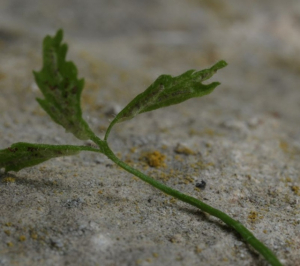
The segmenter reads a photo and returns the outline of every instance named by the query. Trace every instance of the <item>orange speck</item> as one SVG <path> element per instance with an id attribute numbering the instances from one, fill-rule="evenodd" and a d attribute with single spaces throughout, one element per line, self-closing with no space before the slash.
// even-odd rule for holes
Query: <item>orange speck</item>
<path id="1" fill-rule="evenodd" d="M 23 235 L 22 234 L 19 238 L 19 241 L 22 242 L 26 240 L 26 237 Z"/>
<path id="2" fill-rule="evenodd" d="M 162 154 L 158 151 L 152 151 L 154 152 L 149 152 L 145 157 L 147 162 L 149 166 L 154 167 L 158 167 L 165 166 L 165 163 L 164 163 L 166 156 Z"/>

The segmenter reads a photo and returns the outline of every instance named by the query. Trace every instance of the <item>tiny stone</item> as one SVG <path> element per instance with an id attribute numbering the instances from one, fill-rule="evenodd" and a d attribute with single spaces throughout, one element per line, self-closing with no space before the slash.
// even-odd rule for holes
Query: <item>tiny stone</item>
<path id="1" fill-rule="evenodd" d="M 117 115 L 121 110 L 121 107 L 119 105 L 115 104 L 113 105 L 111 105 L 107 107 L 105 111 L 105 115 L 109 117 L 113 117 Z"/>
<path id="2" fill-rule="evenodd" d="M 200 183 L 196 183 L 196 187 L 201 189 L 204 190 L 206 186 L 206 182 L 203 180 L 202 179 Z"/>

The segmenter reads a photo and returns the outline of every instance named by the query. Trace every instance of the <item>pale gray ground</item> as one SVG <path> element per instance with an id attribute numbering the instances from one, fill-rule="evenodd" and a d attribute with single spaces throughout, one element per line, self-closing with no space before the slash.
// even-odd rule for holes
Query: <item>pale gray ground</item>
<path id="1" fill-rule="evenodd" d="M 59 27 L 65 29 L 65 39 L 69 44 L 69 57 L 78 64 L 80 76 L 87 78 L 82 101 L 85 118 L 101 137 L 113 114 L 144 89 L 161 73 L 177 75 L 188 69 L 202 69 L 210 66 L 218 60 L 224 59 L 230 64 L 213 78 L 223 83 L 213 94 L 199 99 L 194 99 L 177 106 L 142 115 L 132 121 L 120 124 L 113 131 L 110 140 L 112 147 L 123 159 L 171 186 L 199 198 L 239 220 L 276 253 L 284 265 L 300 266 L 300 163 L 300 94 L 299 90 L 300 72 L 300 6 L 298 0 L 278 1 L 219 1 L 215 0 L 115 1 L 61 1 L 0 0 L 0 149 L 5 148 L 15 142 L 21 141 L 52 144 L 81 143 L 50 120 L 34 99 L 41 95 L 33 81 L 32 70 L 41 68 L 41 43 L 45 34 L 54 34 Z M 0 175 L 0 265 L 246 265 L 267 265 L 265 261 L 224 224 L 185 204 L 175 201 L 115 166 L 102 155 L 83 153 L 77 156 L 55 159 L 38 166 L 5 175 L 2 168 Z M 166 167 L 150 169 L 140 159 L 144 153 L 157 150 L 166 156 Z M 174 149 L 179 142 L 195 151 L 194 155 L 175 154 Z M 204 191 L 195 191 L 195 183 L 204 179 L 208 185 Z"/>

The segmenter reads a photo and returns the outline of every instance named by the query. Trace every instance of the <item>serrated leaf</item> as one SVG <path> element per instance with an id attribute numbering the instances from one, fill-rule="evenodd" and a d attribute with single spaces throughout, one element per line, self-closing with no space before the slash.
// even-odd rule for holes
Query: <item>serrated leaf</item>
<path id="1" fill-rule="evenodd" d="M 148 112 L 157 109 L 180 103 L 191 98 L 204 96 L 210 93 L 221 83 L 215 82 L 208 84 L 203 84 L 202 82 L 210 78 L 220 69 L 226 66 L 226 62 L 222 60 L 218 62 L 210 68 L 199 71 L 190 70 L 178 76 L 173 77 L 170 75 L 161 75 L 142 93 L 136 96 L 114 119 L 111 123 L 106 133 L 105 140 L 107 138 L 111 129 L 114 124 L 120 122 L 131 119 L 141 113 Z"/>
<path id="2" fill-rule="evenodd" d="M 74 155 L 84 150 L 91 151 L 95 151 L 99 152 L 99 150 L 90 147 L 84 146 L 60 145 L 33 144 L 29 143 L 24 143 L 20 142 L 12 145 L 8 148 L 0 150 L 0 168 L 5 168 L 5 171 L 18 171 L 24 168 L 36 165 L 53 158 L 57 157 Z"/>
<path id="3" fill-rule="evenodd" d="M 80 99 L 84 84 L 84 79 L 77 79 L 77 69 L 74 63 L 66 60 L 67 46 L 65 43 L 61 44 L 63 37 L 63 31 L 59 30 L 54 37 L 48 36 L 45 37 L 43 43 L 43 68 L 38 72 L 34 71 L 35 81 L 46 99 L 37 99 L 42 108 L 47 112 L 54 121 L 64 127 L 67 132 L 71 132 L 78 138 L 82 140 L 89 139 L 90 130 L 88 125 L 82 117 L 82 113 L 80 105 Z"/>
<path id="4" fill-rule="evenodd" d="M 211 68 L 199 71 L 189 70 L 179 76 L 173 77 L 169 75 L 162 75 L 157 78 L 154 83 L 149 86 L 145 91 L 137 96 L 118 114 L 117 118 L 118 122 L 130 119 L 139 114 L 179 103 L 194 97 L 200 97 L 210 93 L 214 90 L 214 88 L 220 84 L 219 82 L 215 82 L 206 85 L 201 83 L 208 79 L 220 69 L 228 64 L 224 61 L 220 61 L 213 66 Z"/>

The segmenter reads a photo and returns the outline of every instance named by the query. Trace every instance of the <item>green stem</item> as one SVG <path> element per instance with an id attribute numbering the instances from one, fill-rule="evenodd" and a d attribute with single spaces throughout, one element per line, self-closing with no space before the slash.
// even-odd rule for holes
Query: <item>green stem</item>
<path id="1" fill-rule="evenodd" d="M 109 135 L 112 128 L 117 122 L 118 120 L 116 116 L 109 125 L 109 126 L 106 131 L 104 139 L 104 141 L 107 141 Z"/>
<path id="2" fill-rule="evenodd" d="M 236 230 L 244 239 L 248 243 L 255 249 L 273 266 L 283 266 L 271 250 L 269 249 L 262 243 L 245 227 L 240 223 L 221 211 L 210 206 L 195 198 L 182 193 L 163 184 L 157 181 L 137 170 L 131 167 L 122 161 L 117 157 L 115 155 L 109 147 L 106 141 L 101 140 L 99 139 L 93 139 L 101 148 L 106 156 L 122 168 L 136 176 L 165 193 L 174 197 L 180 200 L 196 207 L 207 213 L 220 219 L 226 224 Z"/>

